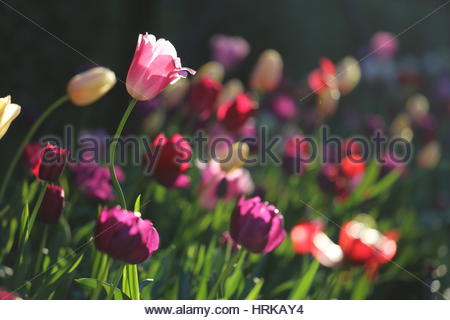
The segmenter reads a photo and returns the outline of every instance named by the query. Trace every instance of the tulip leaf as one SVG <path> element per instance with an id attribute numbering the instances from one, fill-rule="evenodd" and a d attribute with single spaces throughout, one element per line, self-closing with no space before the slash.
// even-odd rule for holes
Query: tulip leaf
<path id="1" fill-rule="evenodd" d="M 243 252 L 240 256 L 235 268 L 232 274 L 226 279 L 225 284 L 225 293 L 224 298 L 227 299 L 231 297 L 236 291 L 241 283 L 242 285 L 244 276 L 242 271 L 242 267 L 245 259 L 246 254 L 246 251 L 241 251 Z"/>
<path id="2" fill-rule="evenodd" d="M 139 194 L 135 202 L 134 207 L 134 211 L 136 212 L 140 212 L 141 208 L 141 194 Z"/>
<path id="3" fill-rule="evenodd" d="M 108 294 L 109 290 L 111 290 L 112 286 L 111 284 L 104 282 L 102 282 L 96 279 L 90 278 L 78 278 L 80 279 L 75 279 L 74 281 L 84 287 L 91 290 L 95 290 L 97 288 L 97 284 L 100 284 L 103 288 L 104 289 L 106 294 Z M 114 299 L 117 300 L 124 300 L 124 298 L 128 298 L 119 288 L 115 288 L 114 291 Z"/>
<path id="4" fill-rule="evenodd" d="M 293 289 L 288 299 L 291 300 L 301 300 L 306 298 L 315 276 L 319 268 L 320 263 L 316 260 L 314 260 L 310 265 L 307 271 L 304 275 L 302 275 L 297 284 Z"/>
<path id="5" fill-rule="evenodd" d="M 257 278 L 253 281 L 255 281 L 255 284 L 251 291 L 248 294 L 245 299 L 246 300 L 255 300 L 257 299 L 262 288 L 265 280 Z"/>

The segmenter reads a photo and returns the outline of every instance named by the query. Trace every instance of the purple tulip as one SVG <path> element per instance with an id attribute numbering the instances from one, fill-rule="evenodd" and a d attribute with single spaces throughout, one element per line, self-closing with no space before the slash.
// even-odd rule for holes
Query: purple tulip
<path id="1" fill-rule="evenodd" d="M 95 231 L 95 242 L 97 249 L 109 255 L 114 258 L 130 264 L 139 264 L 151 256 L 153 252 L 157 250 L 159 245 L 159 236 L 151 221 L 142 219 L 140 213 L 128 211 L 117 206 L 111 209 L 104 207 L 98 219 Z"/>
<path id="2" fill-rule="evenodd" d="M 250 251 L 256 253 L 265 253 L 270 252 L 277 248 L 283 241 L 286 237 L 286 233 L 283 227 L 283 217 L 275 206 L 261 201 L 261 198 L 256 197 L 246 200 L 244 196 L 241 196 L 235 209 L 232 214 L 230 228 L 230 234 L 234 241 L 241 245 Z"/>
<path id="3" fill-rule="evenodd" d="M 215 35 L 211 40 L 211 46 L 213 58 L 216 61 L 220 62 L 225 68 L 230 69 L 234 68 L 237 65 L 249 54 L 250 48 L 248 42 L 244 39 L 240 37 L 235 37 L 223 35 Z"/>
<path id="4" fill-rule="evenodd" d="M 102 201 L 110 201 L 115 199 L 114 190 L 113 190 L 110 172 L 108 166 L 100 165 L 94 162 L 90 163 L 79 163 L 75 164 L 70 167 L 74 177 L 75 184 L 80 187 L 84 194 L 90 198 Z M 123 182 L 125 179 L 125 175 L 119 166 L 115 166 L 115 171 L 119 182 Z"/>
<path id="5" fill-rule="evenodd" d="M 64 191 L 62 187 L 51 184 L 48 186 L 42 202 L 38 212 L 37 218 L 41 221 L 47 223 L 56 223 L 59 219 L 63 212 L 65 204 Z"/>
<path id="6" fill-rule="evenodd" d="M 284 94 L 276 94 L 272 99 L 272 110 L 274 113 L 280 120 L 285 121 L 295 118 L 297 114 L 297 105 L 296 105 L 294 100 L 289 96 Z"/>
<path id="7" fill-rule="evenodd" d="M 380 169 L 380 176 L 383 177 L 387 175 L 389 173 L 394 170 L 398 171 L 401 176 L 404 176 L 406 173 L 406 164 L 395 160 L 395 155 L 387 153 L 383 155 L 383 161 L 382 165 Z"/>

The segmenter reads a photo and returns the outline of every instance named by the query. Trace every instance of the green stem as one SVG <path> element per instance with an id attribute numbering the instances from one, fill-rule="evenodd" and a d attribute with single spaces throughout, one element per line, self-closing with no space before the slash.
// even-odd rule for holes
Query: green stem
<path id="1" fill-rule="evenodd" d="M 34 273 L 35 275 L 39 273 L 41 271 L 43 256 L 43 251 L 46 245 L 48 237 L 48 227 L 47 223 L 44 227 L 43 234 L 42 236 L 40 245 L 36 260 L 35 270 Z"/>
<path id="2" fill-rule="evenodd" d="M 97 277 L 97 285 L 93 292 L 91 296 L 91 300 L 97 300 L 100 294 L 103 283 L 107 280 L 112 261 L 106 254 L 101 254 L 101 258 L 98 272 Z"/>
<path id="3" fill-rule="evenodd" d="M 117 272 L 116 276 L 114 280 L 112 288 L 111 287 L 108 293 L 108 295 L 106 299 L 107 300 L 111 300 L 112 296 L 113 296 L 114 292 L 118 285 L 123 273 L 123 270 L 125 266 L 125 264 L 122 264 Z"/>
<path id="4" fill-rule="evenodd" d="M 211 290 L 208 296 L 208 300 L 215 299 L 215 298 L 220 287 L 224 282 L 231 271 L 236 264 L 245 253 L 246 252 L 244 249 L 240 249 L 231 259 L 227 265 L 226 266 L 222 271 L 217 281 Z"/>
<path id="5" fill-rule="evenodd" d="M 127 206 L 124 194 L 118 180 L 114 169 L 114 165 L 116 153 L 117 144 L 126 123 L 133 109 L 137 102 L 137 99 L 132 99 L 129 104 L 124 114 L 123 115 L 115 134 L 112 142 L 110 148 L 110 159 L 109 163 L 111 179 L 117 196 L 118 196 L 122 209 L 126 209 Z"/>
<path id="6" fill-rule="evenodd" d="M 63 96 L 51 104 L 41 115 L 32 126 L 29 130 L 27 134 L 19 147 L 13 157 L 11 161 L 4 177 L 2 183 L 0 190 L 0 203 L 2 202 L 7 188 L 12 175 L 23 152 L 23 151 L 41 125 L 56 109 L 62 105 L 68 100 L 68 95 Z"/>

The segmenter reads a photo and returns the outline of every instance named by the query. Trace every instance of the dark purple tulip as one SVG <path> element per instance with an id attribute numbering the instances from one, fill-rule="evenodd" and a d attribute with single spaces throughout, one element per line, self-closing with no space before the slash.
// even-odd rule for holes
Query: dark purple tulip
<path id="1" fill-rule="evenodd" d="M 399 171 L 400 175 L 404 176 L 406 172 L 406 167 L 405 163 L 395 161 L 395 156 L 391 154 L 387 153 L 383 156 L 383 159 L 384 163 L 382 163 L 380 170 L 380 176 L 383 177 L 389 173 L 394 170 Z"/>
<path id="2" fill-rule="evenodd" d="M 139 264 L 151 256 L 153 252 L 157 250 L 159 245 L 159 236 L 151 221 L 142 219 L 139 213 L 128 211 L 117 206 L 111 209 L 104 207 L 98 219 L 95 231 L 95 242 L 97 249 L 109 255 L 114 258 L 130 264 Z"/>
<path id="3" fill-rule="evenodd" d="M 51 184 L 47 186 L 47 189 L 38 213 L 37 218 L 41 221 L 47 223 L 56 223 L 59 219 L 62 214 L 64 209 L 65 203 L 64 191 L 62 187 Z"/>
<path id="4" fill-rule="evenodd" d="M 261 201 L 262 198 L 256 197 L 246 200 L 243 195 L 239 200 L 232 214 L 230 226 L 230 234 L 233 240 L 250 251 L 256 253 L 265 253 L 270 252 L 277 248 L 283 241 L 286 237 L 286 233 L 283 227 L 283 217 L 275 206 Z"/>

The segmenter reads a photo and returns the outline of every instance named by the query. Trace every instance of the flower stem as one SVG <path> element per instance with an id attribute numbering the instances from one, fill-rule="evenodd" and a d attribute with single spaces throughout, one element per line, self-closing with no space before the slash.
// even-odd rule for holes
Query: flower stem
<path id="1" fill-rule="evenodd" d="M 126 209 L 127 206 L 124 194 L 118 180 L 114 169 L 114 165 L 116 153 L 117 144 L 126 123 L 133 109 L 137 102 L 137 99 L 132 99 L 129 104 L 124 114 L 123 115 L 115 134 L 112 142 L 110 146 L 110 157 L 109 165 L 111 178 L 116 194 L 119 198 L 119 201 L 123 209 Z"/>
<path id="2" fill-rule="evenodd" d="M 114 292 L 118 285 L 123 273 L 123 270 L 125 266 L 125 264 L 122 264 L 117 272 L 116 276 L 114 280 L 113 285 L 110 289 L 107 296 L 106 300 L 111 300 L 111 299 L 113 296 Z"/>
<path id="3" fill-rule="evenodd" d="M 232 269 L 245 253 L 246 252 L 244 249 L 240 249 L 230 260 L 228 264 L 223 269 L 217 281 L 211 290 L 208 296 L 208 300 L 215 299 L 217 295 L 217 293 L 221 285 L 223 284 L 227 277 L 230 273 Z"/>
<path id="4" fill-rule="evenodd" d="M 51 104 L 41 115 L 35 122 L 29 130 L 27 134 L 21 144 L 17 149 L 15 154 L 11 161 L 3 179 L 2 184 L 0 190 L 0 203 L 2 202 L 11 177 L 22 154 L 24 149 L 41 125 L 56 109 L 62 105 L 68 100 L 68 96 L 64 95 Z"/>

